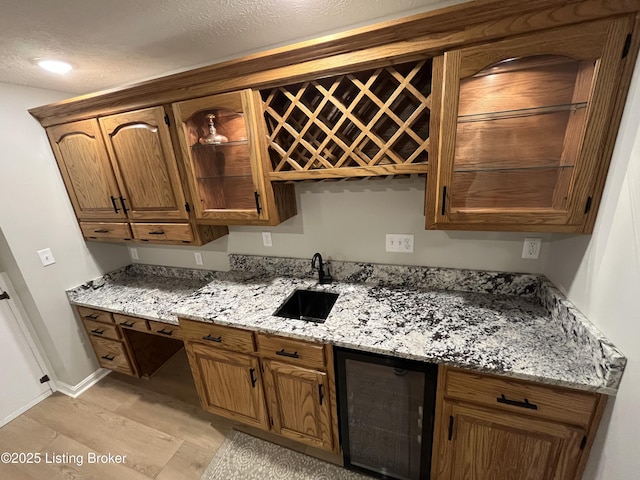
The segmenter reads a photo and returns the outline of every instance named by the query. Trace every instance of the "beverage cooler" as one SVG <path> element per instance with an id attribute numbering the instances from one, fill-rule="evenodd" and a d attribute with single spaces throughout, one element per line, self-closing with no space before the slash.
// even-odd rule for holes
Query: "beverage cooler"
<path id="1" fill-rule="evenodd" d="M 411 480 L 429 479 L 430 474 L 437 377 L 437 365 L 337 348 L 335 352 L 340 431 L 342 442 L 345 468 L 386 479 Z"/>

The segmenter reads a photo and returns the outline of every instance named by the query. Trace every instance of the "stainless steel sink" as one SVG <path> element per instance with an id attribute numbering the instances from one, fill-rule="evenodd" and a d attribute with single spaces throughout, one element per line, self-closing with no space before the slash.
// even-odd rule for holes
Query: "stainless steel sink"
<path id="1" fill-rule="evenodd" d="M 339 295 L 339 294 L 330 292 L 296 289 L 278 309 L 274 315 L 276 316 L 320 323 L 324 322 L 328 316 Z"/>

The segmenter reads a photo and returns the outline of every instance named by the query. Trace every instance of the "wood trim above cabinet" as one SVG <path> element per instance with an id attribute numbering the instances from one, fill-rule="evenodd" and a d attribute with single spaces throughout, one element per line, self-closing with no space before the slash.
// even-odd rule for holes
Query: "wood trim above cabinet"
<path id="1" fill-rule="evenodd" d="M 400 59 L 409 60 L 418 57 L 437 55 L 445 50 L 513 35 L 639 11 L 640 0 L 571 0 L 567 1 L 549 0 L 478 0 L 466 3 L 360 28 L 262 52 L 119 89 L 91 94 L 39 107 L 32 108 L 28 111 L 45 126 L 184 100 L 191 98 L 247 88 L 261 88 L 396 63 Z"/>

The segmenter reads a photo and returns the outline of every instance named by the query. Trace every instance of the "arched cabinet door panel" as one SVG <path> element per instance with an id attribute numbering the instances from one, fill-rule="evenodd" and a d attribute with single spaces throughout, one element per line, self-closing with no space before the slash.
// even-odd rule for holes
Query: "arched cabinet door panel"
<path id="1" fill-rule="evenodd" d="M 99 120 L 122 192 L 122 203 L 130 218 L 136 220 L 151 220 L 160 218 L 167 220 L 188 219 L 186 203 L 168 127 L 165 122 L 165 113 L 162 107 L 151 108 L 104 117 Z"/>
<path id="2" fill-rule="evenodd" d="M 621 53 L 632 26 L 627 18 L 571 26 L 445 52 L 434 60 L 434 79 L 431 136 L 434 155 L 427 181 L 427 228 L 583 232 L 592 203 L 596 200 L 598 177 L 608 169 L 608 160 L 602 156 L 623 61 Z"/>
<path id="3" fill-rule="evenodd" d="M 119 202 L 120 192 L 100 131 L 97 120 L 91 119 L 48 127 L 46 131 L 56 159 L 71 202 L 78 219 L 111 220 L 126 218 L 126 215 Z"/>

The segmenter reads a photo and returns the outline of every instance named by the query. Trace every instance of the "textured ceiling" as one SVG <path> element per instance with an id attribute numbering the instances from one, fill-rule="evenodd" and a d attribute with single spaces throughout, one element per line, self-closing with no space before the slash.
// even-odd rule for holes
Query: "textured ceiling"
<path id="1" fill-rule="evenodd" d="M 456 3 L 461 0 L 147 0 L 0 0 L 0 82 L 45 88 L 79 94 L 111 88 L 209 64 L 277 46 L 391 18 L 396 18 Z M 74 71 L 61 76 L 43 71 L 34 64 L 35 58 L 50 58 L 64 60 L 74 65 Z"/>

